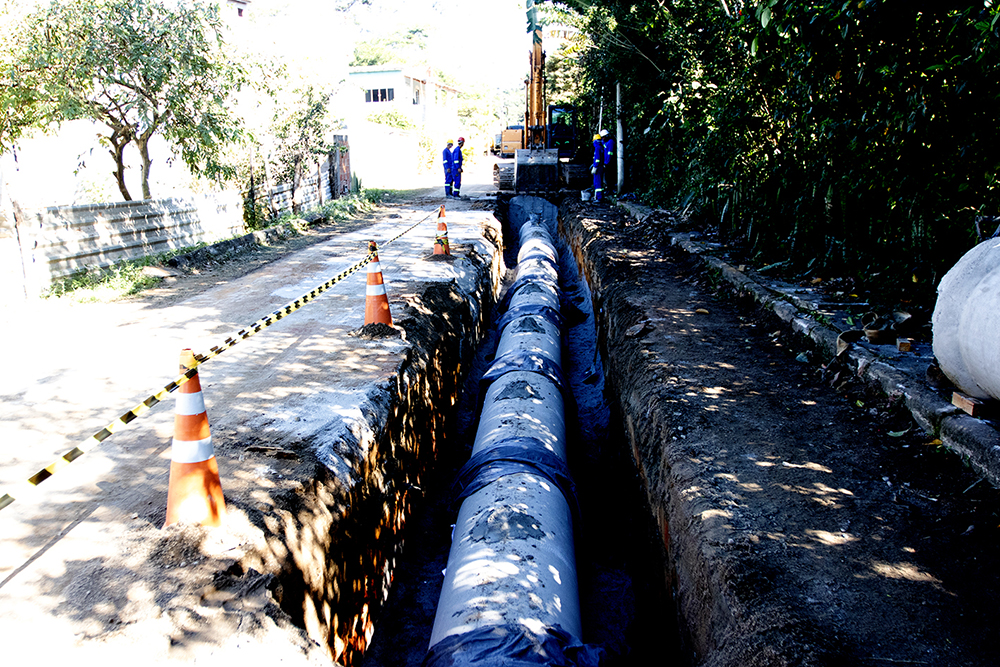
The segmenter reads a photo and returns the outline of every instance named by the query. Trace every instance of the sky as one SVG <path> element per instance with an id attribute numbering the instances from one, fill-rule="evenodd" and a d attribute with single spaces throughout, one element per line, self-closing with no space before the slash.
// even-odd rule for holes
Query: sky
<path id="1" fill-rule="evenodd" d="M 250 15 L 254 39 L 259 43 L 268 43 L 269 48 L 290 58 L 294 66 L 338 75 L 353 56 L 354 45 L 358 42 L 390 35 L 400 30 L 422 27 L 430 34 L 428 58 L 435 67 L 447 71 L 470 87 L 478 84 L 501 89 L 520 86 L 527 71 L 531 37 L 526 33 L 525 0 L 371 0 L 371 6 L 357 5 L 345 14 L 332 9 L 330 0 L 251 0 Z"/>
<path id="2" fill-rule="evenodd" d="M 492 88 L 519 88 L 529 68 L 530 36 L 526 33 L 525 0 L 374 0 L 367 6 L 358 3 L 346 13 L 333 9 L 338 2 L 328 0 L 249 0 L 246 17 L 232 21 L 243 33 L 238 41 L 246 40 L 255 45 L 255 49 L 266 54 L 283 55 L 289 62 L 290 69 L 319 74 L 333 85 L 346 76 L 346 66 L 353 56 L 354 45 L 359 41 L 380 38 L 408 28 L 424 27 L 430 35 L 428 58 L 435 68 L 444 70 L 471 88 L 480 84 Z M 0 0 L 0 10 L 26 10 L 47 0 Z"/>

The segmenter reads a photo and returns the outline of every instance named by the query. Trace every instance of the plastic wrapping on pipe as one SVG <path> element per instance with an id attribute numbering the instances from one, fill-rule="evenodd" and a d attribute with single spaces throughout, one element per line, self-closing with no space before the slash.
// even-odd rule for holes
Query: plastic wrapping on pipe
<path id="1" fill-rule="evenodd" d="M 566 464 L 563 460 L 546 449 L 544 443 L 532 437 L 515 437 L 494 443 L 487 449 L 473 455 L 458 473 L 455 485 L 457 499 L 461 500 L 478 491 L 484 486 L 506 475 L 527 470 L 541 474 L 557 486 L 573 507 L 577 505 L 575 487 Z"/>
<path id="2" fill-rule="evenodd" d="M 558 257 L 551 248 L 551 244 L 547 244 L 540 239 L 532 239 L 527 245 L 523 245 L 518 255 L 518 262 L 528 259 L 547 259 L 553 262 L 558 262 Z"/>
<path id="3" fill-rule="evenodd" d="M 495 443 L 523 436 L 535 438 L 543 443 L 545 448 L 566 460 L 565 402 L 563 398 L 564 392 L 554 380 L 542 373 L 516 368 L 500 375 L 489 384 L 484 392 L 478 427 L 472 451 L 473 455 L 490 448 Z"/>
<path id="4" fill-rule="evenodd" d="M 541 633 L 535 633 L 522 626 L 493 626 L 478 629 L 462 635 L 452 635 L 431 647 L 423 662 L 423 667 L 530 667 L 541 665 L 552 667 L 599 667 L 604 651 L 599 648 L 583 644 L 558 626 L 544 628 Z"/>
<path id="5" fill-rule="evenodd" d="M 562 329 L 564 323 L 562 317 L 558 311 L 546 304 L 524 304 L 509 309 L 500 319 L 497 324 L 497 333 L 502 336 L 504 330 L 511 322 L 520 317 L 528 315 L 536 315 L 544 317 L 552 323 L 556 328 Z"/>
<path id="6" fill-rule="evenodd" d="M 498 359 L 517 353 L 523 353 L 545 357 L 561 368 L 562 340 L 562 333 L 560 327 L 555 326 L 551 321 L 539 315 L 526 315 L 515 319 L 506 327 L 502 335 L 495 354 Z M 528 363 L 535 363 L 528 359 Z M 492 375 L 496 376 L 495 369 Z"/>
<path id="7" fill-rule="evenodd" d="M 513 371 L 524 371 L 536 373 L 551 380 L 565 396 L 567 387 L 561 367 L 550 359 L 542 355 L 521 351 L 514 351 L 496 359 L 480 380 L 481 393 L 485 394 L 485 389 L 496 380 L 506 374 Z"/>
<path id="8" fill-rule="evenodd" d="M 502 305 L 506 307 L 510 304 L 528 299 L 543 299 L 545 303 L 554 308 L 559 308 L 559 293 L 558 282 L 539 276 L 523 276 L 514 281 L 504 296 Z"/>
<path id="9" fill-rule="evenodd" d="M 545 282 L 558 284 L 558 269 L 551 261 L 546 258 L 540 258 L 536 257 L 519 263 L 515 280 L 528 275 L 534 279 L 540 279 Z"/>
<path id="10" fill-rule="evenodd" d="M 521 244 L 516 277 L 503 302 L 510 311 L 500 320 L 497 357 L 482 378 L 480 419 L 471 457 L 456 481 L 461 501 L 431 637 L 425 667 L 563 665 L 567 667 L 597 667 L 604 651 L 583 645 L 578 639 L 582 634 L 572 526 L 579 520 L 579 507 L 566 462 L 566 405 L 573 400 L 561 369 L 563 319 L 560 314 L 558 253 L 552 240 L 554 222 L 520 211 L 511 216 Z M 544 200 L 525 202 L 532 208 L 545 207 Z"/>

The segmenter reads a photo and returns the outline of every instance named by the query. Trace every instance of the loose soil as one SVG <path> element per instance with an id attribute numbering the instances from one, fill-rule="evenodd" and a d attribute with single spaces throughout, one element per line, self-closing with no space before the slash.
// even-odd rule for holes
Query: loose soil
<path id="1" fill-rule="evenodd" d="M 996 609 L 1000 494 L 915 425 L 902 404 L 840 373 L 807 363 L 800 341 L 775 318 L 706 274 L 697 260 L 665 245 L 650 244 L 646 230 L 614 208 L 564 204 L 562 215 L 601 307 L 610 393 L 615 396 L 628 436 L 619 446 L 630 447 L 639 465 L 644 491 L 660 523 L 683 633 L 696 665 L 995 665 L 999 614 Z"/>

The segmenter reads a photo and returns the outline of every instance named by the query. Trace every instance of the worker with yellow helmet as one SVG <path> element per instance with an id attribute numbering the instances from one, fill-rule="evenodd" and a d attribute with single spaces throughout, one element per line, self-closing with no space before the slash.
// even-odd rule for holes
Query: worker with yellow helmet
<path id="1" fill-rule="evenodd" d="M 602 142 L 602 138 L 598 133 L 593 136 L 593 157 L 591 169 L 593 177 L 594 201 L 599 202 L 603 200 L 604 174 L 604 147 Z"/>

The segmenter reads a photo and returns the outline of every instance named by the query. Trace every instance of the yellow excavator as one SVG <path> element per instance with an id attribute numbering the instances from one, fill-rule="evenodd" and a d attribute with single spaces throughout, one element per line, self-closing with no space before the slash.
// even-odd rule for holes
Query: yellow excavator
<path id="1" fill-rule="evenodd" d="M 540 192 L 557 190 L 560 183 L 560 157 L 572 156 L 575 140 L 573 107 L 546 105 L 544 68 L 545 64 L 545 54 L 542 48 L 542 28 L 538 21 L 535 0 L 527 0 L 528 31 L 532 34 L 532 49 L 529 55 L 530 73 L 526 82 L 526 106 L 523 125 L 519 128 L 512 126 L 502 132 L 502 145 L 505 153 L 513 143 L 518 146 L 514 151 L 514 162 L 498 161 L 494 168 L 494 185 L 501 190 L 513 190 L 517 192 Z"/>

